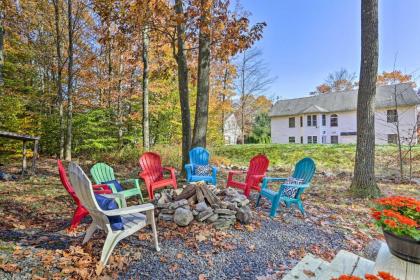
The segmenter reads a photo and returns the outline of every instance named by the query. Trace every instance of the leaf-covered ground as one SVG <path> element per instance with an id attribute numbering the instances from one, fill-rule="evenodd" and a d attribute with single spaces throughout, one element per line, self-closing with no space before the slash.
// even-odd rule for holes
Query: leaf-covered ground
<path id="1" fill-rule="evenodd" d="M 100 277 L 132 279 L 236 279 L 254 279 L 258 277 L 262 279 L 278 279 L 289 270 L 308 252 L 330 261 L 340 249 L 346 249 L 361 255 L 367 243 L 374 238 L 381 238 L 380 234 L 374 227 L 369 218 L 369 201 L 350 198 L 346 191 L 351 179 L 345 173 L 338 176 L 317 174 L 312 186 L 303 196 L 307 217 L 302 217 L 296 209 L 282 210 L 275 219 L 270 219 L 267 214 L 270 205 L 265 202 L 255 210 L 255 193 L 251 200 L 255 218 L 251 225 L 236 224 L 233 229 L 225 231 L 215 230 L 210 226 L 197 223 L 184 229 L 168 223 L 158 222 L 159 236 L 162 250 L 158 254 L 154 251 L 149 230 L 145 230 L 121 242 L 114 251 L 107 267 L 101 272 Z M 97 277 L 102 268 L 97 265 L 105 235 L 99 231 L 87 245 L 81 246 L 84 231 L 89 222 L 88 217 L 74 234 L 66 231 L 74 209 L 74 203 L 59 182 L 55 160 L 43 158 L 40 162 L 38 176 L 0 183 L 0 279 L 36 279 L 93 278 Z M 379 183 L 383 193 L 387 195 L 396 194 L 420 197 L 418 186 L 388 183 Z M 136 174 L 136 170 L 125 165 L 115 167 L 117 175 L 126 176 Z M 19 166 L 6 166 L 3 170 L 13 173 L 18 173 Z M 224 186 L 226 173 L 222 169 L 218 186 Z M 269 175 L 274 176 L 278 175 L 285 176 L 286 172 L 274 171 Z M 83 164 L 86 170 L 90 166 Z"/>

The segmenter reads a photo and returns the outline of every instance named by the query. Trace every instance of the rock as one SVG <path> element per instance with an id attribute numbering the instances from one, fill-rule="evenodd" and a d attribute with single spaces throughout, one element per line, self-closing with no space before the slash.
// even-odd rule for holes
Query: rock
<path id="1" fill-rule="evenodd" d="M 236 221 L 234 220 L 236 220 L 236 216 L 234 215 L 225 215 L 219 214 L 219 219 L 232 220 Z"/>
<path id="2" fill-rule="evenodd" d="M 238 202 L 238 206 L 243 207 L 249 204 L 250 201 L 248 199 L 244 199 L 246 200 L 242 200 L 241 202 Z"/>
<path id="3" fill-rule="evenodd" d="M 350 175 L 348 173 L 343 171 L 343 172 L 338 173 L 336 176 L 339 178 L 344 178 Z"/>
<path id="4" fill-rule="evenodd" d="M 160 213 L 165 214 L 174 214 L 175 210 L 173 209 L 169 209 L 165 208 L 161 210 Z"/>
<path id="5" fill-rule="evenodd" d="M 334 177 L 334 174 L 330 172 L 323 171 L 322 173 L 321 171 L 321 175 L 325 176 L 326 177 Z"/>
<path id="6" fill-rule="evenodd" d="M 207 220 L 209 223 L 213 223 L 214 222 L 219 218 L 219 215 L 215 213 L 216 214 L 214 214 L 207 218 Z"/>
<path id="7" fill-rule="evenodd" d="M 195 211 L 202 212 L 208 209 L 209 208 L 205 202 L 203 201 L 202 202 L 198 202 L 200 203 L 196 204 L 195 208 L 197 210 Z"/>
<path id="8" fill-rule="evenodd" d="M 185 205 L 184 205 L 179 208 L 183 208 L 188 210 L 191 210 L 191 208 L 189 204 Z"/>
<path id="9" fill-rule="evenodd" d="M 224 191 L 224 193 L 226 196 L 230 196 L 232 197 L 240 195 L 237 190 L 229 187 L 230 188 L 226 188 Z"/>
<path id="10" fill-rule="evenodd" d="M 157 206 L 157 208 L 169 208 L 170 204 L 171 203 L 159 203 L 158 201 Z"/>
<path id="11" fill-rule="evenodd" d="M 192 210 L 193 215 L 196 216 L 200 213 L 199 212 L 195 210 Z"/>
<path id="12" fill-rule="evenodd" d="M 227 208 L 231 210 L 238 211 L 239 207 L 238 208 L 237 203 L 230 203 L 229 201 Z"/>
<path id="13" fill-rule="evenodd" d="M 166 194 L 167 193 L 162 191 L 160 194 L 160 198 L 158 200 L 158 204 L 162 204 L 169 203 L 170 201 L 169 196 Z"/>
<path id="14" fill-rule="evenodd" d="M 176 196 L 180 195 L 183 191 L 183 189 L 182 188 L 178 188 L 174 190 L 174 192 Z"/>
<path id="15" fill-rule="evenodd" d="M 192 213 L 190 210 L 182 208 L 177 208 L 173 217 L 174 222 L 178 225 L 181 226 L 186 226 L 190 224 L 190 223 L 194 218 Z"/>
<path id="16" fill-rule="evenodd" d="M 201 222 L 202 222 L 208 218 L 212 215 L 213 215 L 213 210 L 210 208 L 208 208 L 208 209 L 204 211 L 199 213 L 197 217 L 197 220 Z"/>
<path id="17" fill-rule="evenodd" d="M 158 217 L 159 220 L 169 221 L 173 221 L 173 215 L 169 214 L 166 214 L 160 213 Z"/>
<path id="18" fill-rule="evenodd" d="M 183 200 L 176 201 L 171 203 L 169 206 L 170 209 L 176 209 L 182 206 L 187 205 L 188 205 L 188 201 L 185 199 L 181 199 Z"/>
<path id="19" fill-rule="evenodd" d="M 228 209 L 216 209 L 214 212 L 218 214 L 231 215 L 235 215 L 236 213 L 236 211 Z"/>
<path id="20" fill-rule="evenodd" d="M 217 229 L 226 229 L 228 228 L 236 222 L 233 220 L 219 219 L 211 224 Z"/>
<path id="21" fill-rule="evenodd" d="M 252 212 L 250 208 L 247 206 L 243 207 L 241 207 L 236 214 L 236 217 L 239 221 L 240 222 L 244 224 L 249 224 L 251 220 L 252 216 Z"/>
<path id="22" fill-rule="evenodd" d="M 420 178 L 412 178 L 411 181 L 412 184 L 420 185 Z"/>
<path id="23" fill-rule="evenodd" d="M 370 260 L 375 261 L 380 248 L 382 244 L 383 243 L 379 240 L 375 239 L 371 241 L 370 241 L 366 247 L 365 246 L 364 253 L 365 257 Z"/>
<path id="24" fill-rule="evenodd" d="M 226 202 L 221 202 L 220 204 L 220 208 L 224 209 L 228 208 L 228 203 Z"/>

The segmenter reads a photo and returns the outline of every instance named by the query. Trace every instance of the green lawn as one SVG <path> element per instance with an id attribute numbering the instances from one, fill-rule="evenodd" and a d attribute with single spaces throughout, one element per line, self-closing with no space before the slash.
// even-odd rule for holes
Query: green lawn
<path id="1" fill-rule="evenodd" d="M 251 144 L 249 145 L 228 145 L 212 149 L 217 161 L 228 164 L 241 165 L 246 165 L 253 156 L 260 153 L 269 156 L 271 166 L 281 167 L 291 169 L 295 162 L 304 157 L 311 157 L 316 161 L 318 170 L 327 171 L 346 171 L 350 173 L 353 169 L 356 145 L 324 145 L 274 144 Z M 398 154 L 397 147 L 389 145 L 376 146 L 376 165 L 378 174 L 392 174 L 397 172 Z M 420 146 L 413 148 L 413 172 L 416 176 L 420 176 Z M 408 159 L 405 163 L 405 167 L 408 171 Z"/>

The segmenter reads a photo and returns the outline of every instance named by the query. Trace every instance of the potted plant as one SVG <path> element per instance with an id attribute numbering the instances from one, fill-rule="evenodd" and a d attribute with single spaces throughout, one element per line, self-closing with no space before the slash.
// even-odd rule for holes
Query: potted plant
<path id="1" fill-rule="evenodd" d="M 420 264 L 420 201 L 413 198 L 398 196 L 391 197 L 386 197 L 375 200 L 375 206 L 372 210 L 372 215 L 376 222 L 375 223 L 383 229 L 385 239 L 392 254 L 407 261 Z"/>

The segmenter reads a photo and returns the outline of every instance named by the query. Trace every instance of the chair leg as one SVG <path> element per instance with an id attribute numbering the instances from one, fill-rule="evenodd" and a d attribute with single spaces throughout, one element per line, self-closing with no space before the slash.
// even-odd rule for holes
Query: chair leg
<path id="1" fill-rule="evenodd" d="M 153 233 L 154 244 L 155 246 L 156 251 L 160 252 L 160 248 L 158 242 L 158 238 L 156 226 L 154 214 L 153 209 L 150 215 L 150 217 L 151 221 L 150 221 Z"/>
<path id="2" fill-rule="evenodd" d="M 305 216 L 305 213 L 303 205 L 301 201 L 299 201 L 298 200 L 297 205 L 303 216 Z"/>
<path id="3" fill-rule="evenodd" d="M 248 186 L 246 186 L 244 191 L 244 195 L 248 198 L 249 198 L 251 190 L 252 189 Z"/>
<path id="4" fill-rule="evenodd" d="M 270 212 L 270 217 L 275 217 L 277 212 L 277 210 L 279 206 L 280 200 L 279 198 L 275 197 L 272 201 L 272 206 Z"/>
<path id="5" fill-rule="evenodd" d="M 105 266 L 113 250 L 119 241 L 118 236 L 112 233 L 108 233 L 107 237 L 104 244 L 101 256 L 101 263 Z"/>
<path id="6" fill-rule="evenodd" d="M 93 221 L 90 226 L 89 226 L 87 230 L 84 238 L 82 244 L 84 244 L 88 242 L 91 238 L 96 230 L 97 227 L 96 224 L 95 225 Z"/>
<path id="7" fill-rule="evenodd" d="M 257 199 L 256 206 L 257 207 L 258 207 L 260 202 L 261 196 L 261 195 L 260 193 Z"/>
<path id="8" fill-rule="evenodd" d="M 73 229 L 77 228 L 80 223 L 89 213 L 83 206 L 78 206 L 75 211 L 72 219 L 70 225 L 70 230 L 75 230 Z"/>

